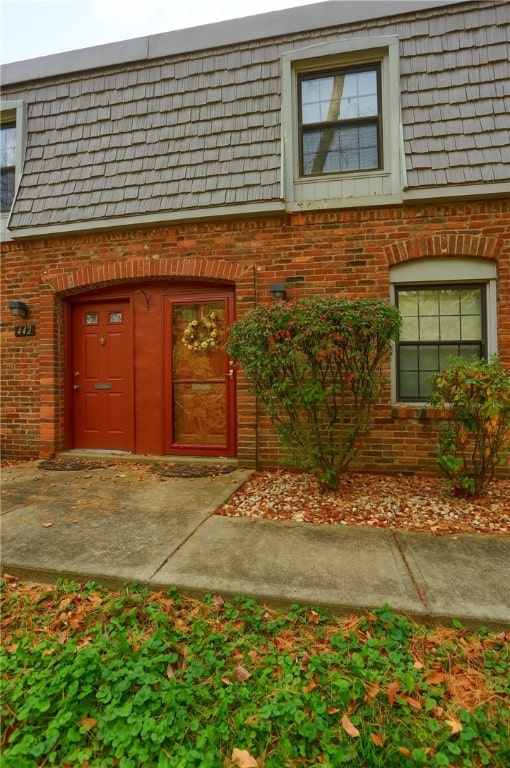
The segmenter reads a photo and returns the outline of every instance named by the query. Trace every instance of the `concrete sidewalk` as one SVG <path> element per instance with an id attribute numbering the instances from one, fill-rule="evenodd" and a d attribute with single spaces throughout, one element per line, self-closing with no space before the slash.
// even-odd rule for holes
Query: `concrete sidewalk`
<path id="1" fill-rule="evenodd" d="M 39 582 L 65 577 L 79 582 L 96 581 L 112 588 L 131 580 L 158 589 L 174 586 L 186 594 L 200 596 L 208 592 L 225 596 L 246 595 L 278 606 L 294 602 L 309 605 L 323 605 L 341 613 L 372 609 L 387 602 L 393 610 L 427 622 L 449 623 L 454 617 L 471 626 L 510 627 L 510 537 L 478 535 L 439 536 L 360 527 L 326 526 L 215 516 L 214 511 L 245 481 L 250 472 L 238 469 L 228 474 L 205 478 L 163 479 L 140 464 L 119 464 L 89 471 L 50 471 L 40 469 L 36 461 L 2 469 L 2 571 Z"/>

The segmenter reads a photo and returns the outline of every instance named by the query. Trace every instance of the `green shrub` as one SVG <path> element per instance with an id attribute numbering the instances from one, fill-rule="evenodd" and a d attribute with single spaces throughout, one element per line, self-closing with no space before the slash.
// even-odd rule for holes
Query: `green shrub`
<path id="1" fill-rule="evenodd" d="M 510 417 L 510 374 L 502 365 L 496 356 L 488 362 L 480 359 L 475 360 L 455 359 L 449 367 L 432 376 L 433 392 L 429 401 L 434 405 L 449 407 L 450 417 L 441 430 L 438 445 L 438 463 L 456 491 L 475 496 L 484 493 L 494 476 L 497 466 L 504 461 L 509 449 Z"/>
<path id="2" fill-rule="evenodd" d="M 348 300 L 322 297 L 314 297 L 291 303 L 280 302 L 257 308 L 231 327 L 227 350 L 245 372 L 253 390 L 261 399 L 269 418 L 275 427 L 287 456 L 295 465 L 315 472 L 322 486 L 337 489 L 341 473 L 353 459 L 361 444 L 360 437 L 370 426 L 371 407 L 384 382 L 383 370 L 388 361 L 392 340 L 397 338 L 400 327 L 400 317 L 395 307 L 375 299 Z"/>

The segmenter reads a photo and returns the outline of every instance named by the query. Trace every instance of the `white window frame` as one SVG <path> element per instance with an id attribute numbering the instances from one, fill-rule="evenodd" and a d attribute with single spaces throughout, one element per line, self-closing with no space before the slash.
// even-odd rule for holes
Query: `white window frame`
<path id="1" fill-rule="evenodd" d="M 321 208 L 339 208 L 363 205 L 382 205 L 402 203 L 405 183 L 400 95 L 399 40 L 397 36 L 356 39 L 319 44 L 286 53 L 282 58 L 282 196 L 289 211 L 306 210 Z M 299 74 L 326 72 L 336 68 L 367 66 L 371 64 L 378 65 L 380 70 L 382 117 L 382 168 L 375 170 L 364 170 L 353 172 L 325 174 L 320 176 L 300 176 L 300 153 L 298 79 Z"/>
<path id="2" fill-rule="evenodd" d="M 458 285 L 474 283 L 485 284 L 486 288 L 486 334 L 487 354 L 488 358 L 497 353 L 497 319 L 496 288 L 497 269 L 494 263 L 477 259 L 457 257 L 420 259 L 416 261 L 406 262 L 390 267 L 390 300 L 392 304 L 396 304 L 396 287 L 402 285 L 419 287 L 434 285 Z M 397 401 L 397 379 L 398 375 L 396 353 L 394 348 L 391 367 L 391 395 L 392 403 L 405 406 L 415 405 L 423 407 L 425 401 Z"/>
<path id="3" fill-rule="evenodd" d="M 15 188 L 13 202 L 16 198 L 18 188 L 21 179 L 25 154 L 26 142 L 26 108 L 23 101 L 0 101 L 0 124 L 15 122 L 16 133 L 15 174 Z M 12 239 L 7 228 L 11 211 L 5 211 L 0 213 L 0 234 L 3 241 Z"/>

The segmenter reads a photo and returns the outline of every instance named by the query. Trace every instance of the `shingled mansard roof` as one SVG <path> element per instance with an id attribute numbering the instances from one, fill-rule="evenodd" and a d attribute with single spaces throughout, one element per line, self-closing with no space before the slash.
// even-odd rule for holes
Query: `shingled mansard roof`
<path id="1" fill-rule="evenodd" d="M 408 190 L 449 185 L 497 184 L 499 188 L 510 180 L 509 38 L 510 14 L 508 2 L 443 0 L 424 1 L 334 1 L 157 35 L 2 66 L 3 101 L 21 100 L 26 104 L 27 144 L 22 178 L 9 223 L 10 232 L 29 233 L 39 228 L 80 225 L 99 220 L 168 215 L 184 217 L 207 208 L 284 210 L 281 187 L 281 87 L 282 55 L 318 43 L 397 35 L 399 39 L 403 137 Z"/>

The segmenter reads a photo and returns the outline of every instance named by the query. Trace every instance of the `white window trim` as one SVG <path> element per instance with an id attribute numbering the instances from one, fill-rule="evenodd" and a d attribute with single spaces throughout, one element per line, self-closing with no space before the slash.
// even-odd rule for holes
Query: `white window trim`
<path id="1" fill-rule="evenodd" d="M 16 198 L 18 188 L 21 179 L 25 154 L 27 129 L 26 126 L 26 106 L 24 101 L 0 101 L 0 123 L 11 122 L 15 121 L 16 131 L 15 179 L 15 188 L 13 202 Z M 12 239 L 10 234 L 7 228 L 11 211 L 5 211 L 0 214 L 0 236 L 3 241 L 7 241 Z"/>
<path id="2" fill-rule="evenodd" d="M 497 353 L 497 319 L 496 288 L 497 269 L 494 263 L 477 259 L 457 257 L 445 257 L 447 258 L 422 259 L 397 265 L 390 268 L 390 300 L 393 305 L 396 301 L 396 294 L 395 287 L 401 285 L 426 285 L 454 283 L 485 283 L 487 287 L 486 302 L 486 310 L 487 354 L 489 358 Z M 391 366 L 391 399 L 393 404 L 407 406 L 416 405 L 423 408 L 423 401 L 397 401 L 397 374 L 396 353 L 394 347 Z"/>
<path id="3" fill-rule="evenodd" d="M 405 183 L 403 156 L 400 98 L 399 41 L 397 36 L 355 39 L 320 44 L 286 53 L 282 58 L 282 196 L 289 211 L 318 208 L 332 208 L 379 204 L 384 205 L 402 202 Z M 357 173 L 323 175 L 319 177 L 299 177 L 299 151 L 298 74 L 340 67 L 362 65 L 372 63 L 381 65 L 382 141 L 383 168 L 373 171 L 361 171 Z M 378 178 L 390 179 L 389 192 L 384 194 L 361 193 L 347 196 L 341 194 L 342 179 L 358 180 L 363 188 L 367 180 Z M 334 192 L 326 198 L 316 199 L 313 194 L 313 185 L 329 181 Z M 296 199 L 298 189 L 311 192 L 305 202 Z"/>

